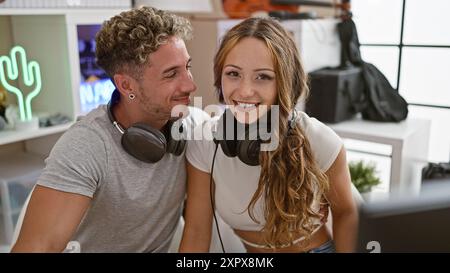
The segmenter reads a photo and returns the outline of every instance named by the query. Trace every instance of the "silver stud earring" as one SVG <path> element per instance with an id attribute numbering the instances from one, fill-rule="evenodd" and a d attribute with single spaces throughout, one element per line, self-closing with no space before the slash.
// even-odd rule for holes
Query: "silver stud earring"
<path id="1" fill-rule="evenodd" d="M 128 95 L 128 96 L 130 100 L 133 100 L 135 98 L 135 94 L 131 93 Z"/>

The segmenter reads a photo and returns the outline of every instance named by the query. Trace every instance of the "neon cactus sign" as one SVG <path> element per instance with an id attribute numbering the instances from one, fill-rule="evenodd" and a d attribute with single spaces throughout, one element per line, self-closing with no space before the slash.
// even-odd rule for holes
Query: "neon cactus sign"
<path id="1" fill-rule="evenodd" d="M 42 85 L 41 79 L 40 68 L 39 64 L 35 61 L 27 62 L 26 54 L 24 48 L 20 46 L 14 46 L 10 52 L 10 56 L 0 56 L 0 83 L 4 86 L 6 90 L 16 95 L 18 103 L 20 117 L 21 121 L 30 121 L 32 117 L 31 100 L 40 93 Z M 9 84 L 7 80 L 14 81 L 19 78 L 19 69 L 22 75 L 23 81 L 27 87 L 34 87 L 31 92 L 24 98 L 23 92 L 18 88 Z"/>

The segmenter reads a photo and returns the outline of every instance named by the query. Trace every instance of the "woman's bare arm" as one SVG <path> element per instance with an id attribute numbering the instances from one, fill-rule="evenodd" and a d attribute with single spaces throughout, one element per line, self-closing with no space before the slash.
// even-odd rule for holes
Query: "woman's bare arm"
<path id="1" fill-rule="evenodd" d="M 346 152 L 343 146 L 333 164 L 326 173 L 330 182 L 330 189 L 327 195 L 327 198 L 330 203 L 333 222 L 333 236 L 335 243 L 337 252 L 350 252 L 354 251 L 358 221 L 358 216 L 357 207 L 352 195 L 351 186 L 351 180 L 346 157 Z"/>
<path id="2" fill-rule="evenodd" d="M 179 250 L 181 252 L 208 252 L 210 247 L 212 227 L 212 214 L 210 188 L 210 174 L 199 170 L 187 162 L 187 199 L 185 211 L 185 224 L 182 238 Z"/>

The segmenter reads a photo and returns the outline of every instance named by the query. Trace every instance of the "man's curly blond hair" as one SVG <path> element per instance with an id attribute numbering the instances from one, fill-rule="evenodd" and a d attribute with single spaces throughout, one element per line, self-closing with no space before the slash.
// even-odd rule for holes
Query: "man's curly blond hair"
<path id="1" fill-rule="evenodd" d="M 180 38 L 186 41 L 192 38 L 192 28 L 190 22 L 186 19 L 164 11 L 149 7 L 141 7 L 141 8 L 129 10 L 121 13 L 104 22 L 101 29 L 96 36 L 96 52 L 97 64 L 104 69 L 107 74 L 111 77 L 118 73 L 127 73 L 138 80 L 142 75 L 143 69 L 148 63 L 148 58 L 149 54 L 154 52 L 172 36 Z"/>

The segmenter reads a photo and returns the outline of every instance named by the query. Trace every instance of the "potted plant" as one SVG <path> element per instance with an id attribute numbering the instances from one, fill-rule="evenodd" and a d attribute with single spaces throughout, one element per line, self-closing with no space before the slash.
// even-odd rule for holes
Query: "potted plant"
<path id="1" fill-rule="evenodd" d="M 377 174 L 375 163 L 371 162 L 367 163 L 361 160 L 357 161 L 353 161 L 349 162 L 349 168 L 352 182 L 361 194 L 367 199 L 368 195 L 373 187 L 381 183 L 380 178 L 376 176 L 376 172 Z"/>

